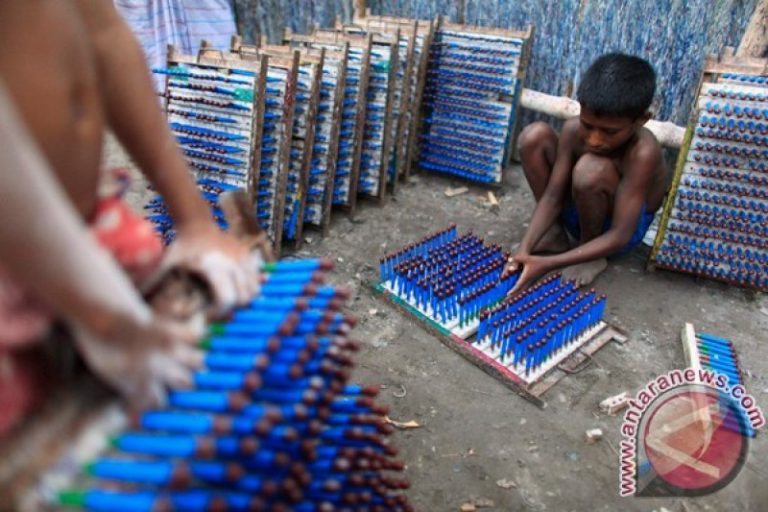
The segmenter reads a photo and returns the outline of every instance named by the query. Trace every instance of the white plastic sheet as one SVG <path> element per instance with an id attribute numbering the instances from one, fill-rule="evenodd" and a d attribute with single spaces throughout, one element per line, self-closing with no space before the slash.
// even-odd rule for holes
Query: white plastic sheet
<path id="1" fill-rule="evenodd" d="M 130 26 L 142 45 L 150 68 L 164 67 L 167 55 L 166 45 L 173 44 L 184 53 L 190 54 L 197 53 L 201 40 L 206 39 L 214 48 L 228 49 L 231 37 L 236 31 L 233 10 L 230 0 L 115 0 L 115 6 Z M 159 89 L 163 80 L 156 79 Z"/>

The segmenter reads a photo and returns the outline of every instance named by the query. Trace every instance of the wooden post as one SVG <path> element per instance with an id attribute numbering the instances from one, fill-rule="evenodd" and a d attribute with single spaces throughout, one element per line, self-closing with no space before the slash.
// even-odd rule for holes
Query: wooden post
<path id="1" fill-rule="evenodd" d="M 457 18 L 456 22 L 460 24 L 464 24 L 465 22 L 466 1 L 464 0 L 458 0 L 457 5 Z"/>
<path id="2" fill-rule="evenodd" d="M 768 0 L 760 0 L 757 5 L 740 43 L 736 55 L 738 57 L 753 57 L 764 58 L 768 57 Z"/>
<path id="3" fill-rule="evenodd" d="M 366 1 L 364 0 L 355 0 L 354 4 L 354 8 L 353 17 L 354 15 L 361 16 L 365 16 L 366 10 Z"/>

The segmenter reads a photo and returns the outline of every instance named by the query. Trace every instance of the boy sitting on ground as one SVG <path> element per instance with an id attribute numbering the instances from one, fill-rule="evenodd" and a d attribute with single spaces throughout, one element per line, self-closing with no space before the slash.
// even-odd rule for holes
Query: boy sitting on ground
<path id="1" fill-rule="evenodd" d="M 617 53 L 601 56 L 588 68 L 576 92 L 581 106 L 580 116 L 565 121 L 560 137 L 547 123 L 539 122 L 527 126 L 519 136 L 519 148 L 523 170 L 537 202 L 527 231 L 504 271 L 512 272 L 522 267 L 521 277 L 512 293 L 528 286 L 548 272 L 562 268 L 564 278 L 574 280 L 580 285 L 588 284 L 607 267 L 606 257 L 627 253 L 641 242 L 665 196 L 668 185 L 667 172 L 660 146 L 653 134 L 643 126 L 651 117 L 649 110 L 655 91 L 655 72 L 649 63 L 641 58 Z M 568 234 L 576 242 L 571 244 Z"/>

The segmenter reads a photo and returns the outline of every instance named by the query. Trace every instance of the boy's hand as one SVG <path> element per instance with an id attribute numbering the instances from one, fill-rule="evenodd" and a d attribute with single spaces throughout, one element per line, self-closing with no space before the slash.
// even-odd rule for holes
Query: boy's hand
<path id="1" fill-rule="evenodd" d="M 528 253 L 522 252 L 517 252 L 517 253 L 509 257 L 502 272 L 501 277 L 503 279 L 516 272 L 517 272 L 524 263 L 530 256 Z"/>
<path id="2" fill-rule="evenodd" d="M 161 406 L 165 403 L 167 388 L 187 387 L 191 382 L 191 371 L 202 366 L 203 354 L 194 345 L 203 333 L 202 326 L 172 322 L 153 316 L 136 315 L 132 316 L 118 315 L 109 322 L 109 327 L 98 333 L 81 324 L 73 324 L 73 331 L 78 349 L 90 367 L 101 379 L 114 388 L 136 409 Z"/>
<path id="3" fill-rule="evenodd" d="M 248 247 L 233 236 L 222 231 L 212 222 L 201 223 L 179 227 L 176 240 L 172 243 L 162 264 L 161 273 L 170 268 L 175 267 L 198 274 L 206 280 L 211 289 L 214 307 L 217 313 L 223 313 L 235 306 L 249 302 L 258 291 L 260 282 L 260 271 L 263 261 L 259 253 L 250 251 Z"/>
<path id="4" fill-rule="evenodd" d="M 518 270 L 522 265 L 522 271 L 514 288 L 508 292 L 507 296 L 511 296 L 527 288 L 550 270 L 545 263 L 545 257 L 523 254 L 519 254 L 512 257 L 505 268 L 506 273 L 508 268 L 513 272 Z"/>

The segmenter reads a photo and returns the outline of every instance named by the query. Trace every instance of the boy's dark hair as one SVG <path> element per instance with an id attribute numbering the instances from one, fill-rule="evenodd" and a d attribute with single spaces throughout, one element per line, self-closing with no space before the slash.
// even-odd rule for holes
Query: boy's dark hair
<path id="1" fill-rule="evenodd" d="M 634 56 L 618 53 L 608 53 L 594 61 L 583 76 L 577 91 L 577 97 L 582 106 L 599 116 L 606 115 L 636 119 L 646 114 L 654 98 L 656 74 L 652 66 L 644 59 Z"/>

